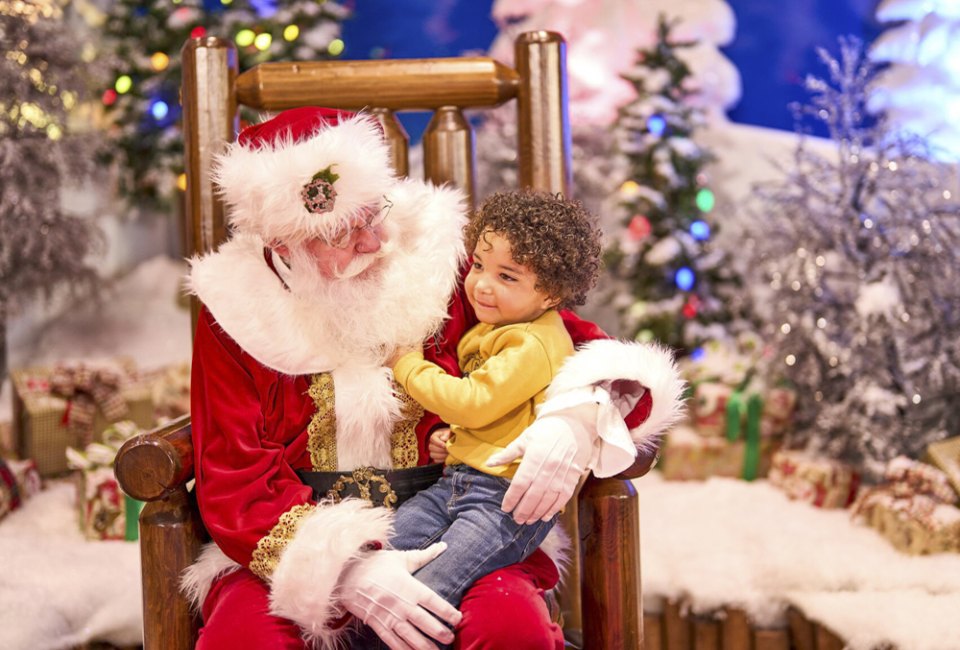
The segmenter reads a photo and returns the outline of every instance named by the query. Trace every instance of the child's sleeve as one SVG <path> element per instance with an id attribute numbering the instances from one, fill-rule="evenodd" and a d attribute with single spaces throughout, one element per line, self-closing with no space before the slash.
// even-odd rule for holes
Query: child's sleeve
<path id="1" fill-rule="evenodd" d="M 555 371 L 543 342 L 539 338 L 519 329 L 511 329 L 497 337 L 490 356 L 482 366 L 463 378 L 450 376 L 437 365 L 424 360 L 420 352 L 409 353 L 400 359 L 393 367 L 395 377 L 408 393 L 426 409 L 435 413 L 446 422 L 471 429 L 488 425 L 530 399 L 548 386 Z"/>

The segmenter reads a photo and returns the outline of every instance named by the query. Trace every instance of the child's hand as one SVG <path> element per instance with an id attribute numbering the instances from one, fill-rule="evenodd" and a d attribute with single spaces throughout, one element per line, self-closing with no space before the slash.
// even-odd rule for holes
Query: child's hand
<path id="1" fill-rule="evenodd" d="M 451 437 L 452 434 L 450 428 L 440 428 L 431 433 L 429 440 L 428 447 L 429 456 L 433 462 L 442 463 L 446 460 L 448 453 L 445 444 Z"/>
<path id="2" fill-rule="evenodd" d="M 402 357 L 409 353 L 419 351 L 420 347 L 402 347 L 395 350 L 392 356 L 388 358 L 385 365 L 388 367 L 393 368 L 399 360 Z"/>

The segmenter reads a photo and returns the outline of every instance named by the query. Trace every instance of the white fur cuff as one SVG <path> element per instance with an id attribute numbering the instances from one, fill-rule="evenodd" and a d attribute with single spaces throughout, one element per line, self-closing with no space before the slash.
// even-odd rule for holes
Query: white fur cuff
<path id="1" fill-rule="evenodd" d="M 656 446 L 661 435 L 683 417 L 683 392 L 686 384 L 680 377 L 671 352 L 667 348 L 654 344 L 631 343 L 614 340 L 596 340 L 583 347 L 567 360 L 547 390 L 547 400 L 540 409 L 542 413 L 554 410 L 550 403 L 554 400 L 569 402 L 563 396 L 571 391 L 583 395 L 583 389 L 597 385 L 606 386 L 617 380 L 635 381 L 651 394 L 652 408 L 648 418 L 629 432 L 637 449 Z M 629 412 L 631 405 L 617 404 L 618 397 L 612 394 L 613 402 L 621 413 Z"/>
<path id="2" fill-rule="evenodd" d="M 321 648 L 337 647 L 338 635 L 343 631 L 329 628 L 327 624 L 336 613 L 335 592 L 343 569 L 361 550 L 368 542 L 380 542 L 385 545 L 390 535 L 392 524 L 392 512 L 384 508 L 373 508 L 365 501 L 349 499 L 337 504 L 321 505 L 302 521 L 294 537 L 283 552 L 272 577 L 271 598 L 271 613 L 290 619 L 301 627 L 307 640 Z"/>

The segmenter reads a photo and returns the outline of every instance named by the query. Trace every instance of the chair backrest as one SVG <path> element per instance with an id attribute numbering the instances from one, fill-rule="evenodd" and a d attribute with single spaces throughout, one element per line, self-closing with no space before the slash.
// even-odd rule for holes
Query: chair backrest
<path id="1" fill-rule="evenodd" d="M 190 40 L 182 48 L 183 82 L 181 95 L 187 181 L 186 206 L 190 254 L 213 249 L 226 237 L 223 206 L 215 190 L 212 174 L 214 157 L 237 136 L 240 105 L 265 112 L 310 105 L 353 110 L 365 109 L 377 115 L 392 147 L 395 171 L 404 176 L 409 172 L 409 138 L 396 116 L 396 111 L 415 110 L 434 112 L 422 139 L 425 178 L 437 184 L 452 183 L 466 192 L 472 204 L 475 199 L 474 133 L 463 110 L 494 107 L 516 99 L 518 140 L 518 174 L 520 186 L 569 194 L 571 181 L 570 136 L 566 97 L 565 42 L 557 33 L 540 31 L 521 34 L 517 39 L 515 69 L 487 57 L 360 61 L 266 62 L 238 75 L 236 50 L 231 43 L 214 37 Z"/>
<path id="2" fill-rule="evenodd" d="M 471 203 L 475 201 L 474 133 L 463 111 L 517 102 L 517 158 L 519 185 L 569 195 L 571 182 L 570 139 L 566 95 L 565 44 L 560 34 L 532 31 L 518 36 L 514 68 L 485 57 L 402 60 L 265 63 L 240 74 L 233 44 L 215 37 L 189 40 L 182 49 L 183 79 L 182 96 L 187 181 L 186 214 L 190 254 L 211 250 L 225 239 L 224 210 L 211 177 L 215 156 L 237 136 L 240 105 L 267 112 L 308 105 L 357 110 L 364 109 L 378 117 L 391 144 L 395 170 L 405 176 L 409 170 L 409 141 L 395 113 L 408 109 L 434 112 L 422 140 L 425 178 L 436 183 L 452 183 L 465 191 Z M 141 516 L 141 541 L 144 584 L 145 647 L 150 648 L 190 648 L 196 636 L 197 622 L 177 590 L 178 573 L 195 558 L 205 535 L 185 483 L 193 475 L 189 422 L 185 419 L 130 441 L 117 456 L 117 476 L 127 493 L 149 502 Z M 568 508 L 564 523 L 576 546 L 562 601 L 567 630 L 590 648 L 641 648 L 638 533 L 639 525 L 635 491 L 627 481 L 589 479 L 581 491 L 579 508 Z M 194 300 L 194 324 L 199 307 Z"/>

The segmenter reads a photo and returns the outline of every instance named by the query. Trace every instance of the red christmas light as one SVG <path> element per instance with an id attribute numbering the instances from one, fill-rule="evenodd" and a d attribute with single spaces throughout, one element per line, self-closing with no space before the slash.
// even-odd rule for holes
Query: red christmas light
<path id="1" fill-rule="evenodd" d="M 638 214 L 633 216 L 628 226 L 628 231 L 632 239 L 639 241 L 650 235 L 652 228 L 650 223 L 647 217 Z"/>
<path id="2" fill-rule="evenodd" d="M 683 316 L 688 319 L 692 319 L 697 316 L 699 310 L 700 302 L 699 298 L 695 295 L 691 295 L 683 306 L 682 311 Z"/>
<path id="3" fill-rule="evenodd" d="M 102 97 L 102 101 L 105 106 L 110 106 L 114 104 L 116 100 L 118 95 L 116 91 L 112 88 L 104 91 Z"/>
<path id="4" fill-rule="evenodd" d="M 191 30 L 190 35 L 193 38 L 201 38 L 205 36 L 207 31 L 205 27 L 201 26 L 197 26 Z"/>

